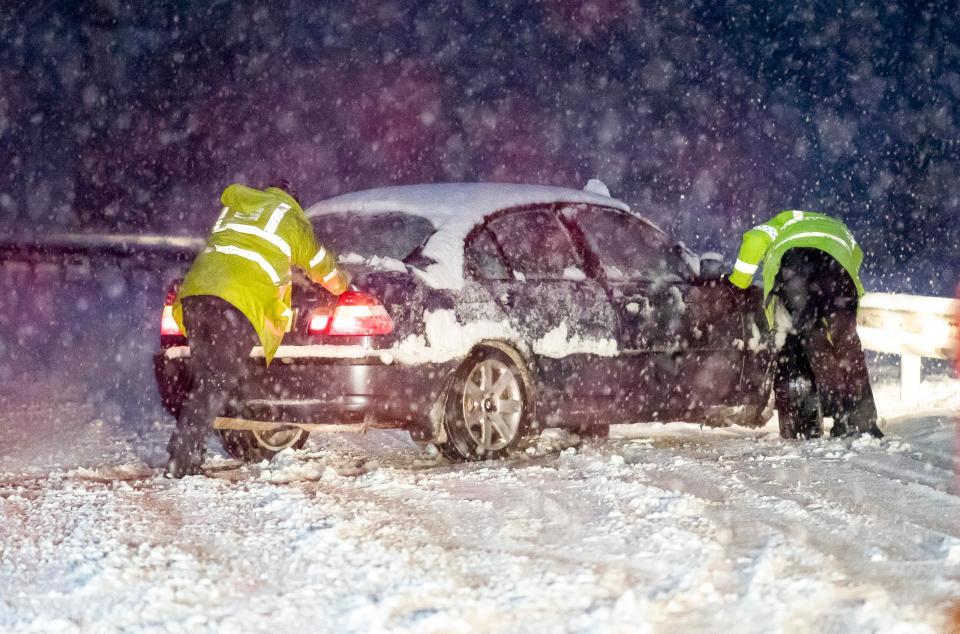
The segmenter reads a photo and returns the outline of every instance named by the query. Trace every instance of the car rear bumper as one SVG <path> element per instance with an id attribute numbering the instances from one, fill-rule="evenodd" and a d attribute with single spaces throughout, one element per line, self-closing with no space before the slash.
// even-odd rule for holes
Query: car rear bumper
<path id="1" fill-rule="evenodd" d="M 406 427 L 429 424 L 429 413 L 447 378 L 456 368 L 456 362 L 409 365 L 388 362 L 378 357 L 352 358 L 315 358 L 277 359 L 267 368 L 262 358 L 250 358 L 249 374 L 244 383 L 242 396 L 248 408 L 247 415 L 265 419 L 330 424 L 367 422 L 384 426 Z M 161 351 L 154 356 L 154 369 L 162 401 L 167 410 L 176 417 L 191 383 L 188 356 Z"/>

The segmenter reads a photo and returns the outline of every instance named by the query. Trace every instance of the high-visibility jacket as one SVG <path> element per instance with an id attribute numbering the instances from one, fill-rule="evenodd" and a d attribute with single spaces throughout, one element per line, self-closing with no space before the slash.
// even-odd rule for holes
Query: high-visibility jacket
<path id="1" fill-rule="evenodd" d="M 795 247 L 815 248 L 828 253 L 847 271 L 856 285 L 858 296 L 863 296 L 864 290 L 858 273 L 863 259 L 863 252 L 849 230 L 842 222 L 820 213 L 793 210 L 782 212 L 767 222 L 756 226 L 745 233 L 733 271 L 729 277 L 730 282 L 740 288 L 748 288 L 761 262 L 763 267 L 764 301 L 766 316 L 772 328 L 776 303 L 770 295 L 785 252 Z"/>
<path id="2" fill-rule="evenodd" d="M 188 296 L 211 295 L 220 297 L 240 310 L 254 327 L 263 346 L 267 365 L 271 361 L 292 319 L 291 300 L 291 265 L 304 269 L 310 278 L 335 295 L 343 294 L 349 283 L 349 278 L 337 265 L 335 254 L 317 244 L 312 227 L 297 201 L 281 189 L 272 187 L 262 191 L 233 183 L 220 196 L 224 206 L 204 249 L 196 258 L 181 285 L 173 309 L 174 318 L 184 333 L 181 299 Z"/>

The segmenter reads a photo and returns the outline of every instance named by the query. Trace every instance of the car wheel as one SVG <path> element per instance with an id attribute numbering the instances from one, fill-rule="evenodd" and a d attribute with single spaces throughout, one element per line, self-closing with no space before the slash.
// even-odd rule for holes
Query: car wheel
<path id="1" fill-rule="evenodd" d="M 223 429 L 218 430 L 222 445 L 227 453 L 233 458 L 247 462 L 258 462 L 271 459 L 278 453 L 288 448 L 299 449 L 303 447 L 309 436 L 309 432 L 296 427 L 282 427 L 275 430 L 258 431 L 236 430 Z"/>
<path id="2" fill-rule="evenodd" d="M 524 374 L 509 354 L 497 348 L 482 347 L 475 350 L 456 371 L 446 399 L 443 423 L 446 439 L 439 443 L 440 450 L 447 458 L 458 461 L 502 458 L 515 446 L 527 430 L 532 412 L 532 405 Z"/>
<path id="3" fill-rule="evenodd" d="M 780 434 L 783 439 L 808 438 L 818 438 L 822 436 L 822 412 L 819 396 L 811 377 L 805 374 L 778 373 L 775 379 L 774 392 L 779 421 Z"/>

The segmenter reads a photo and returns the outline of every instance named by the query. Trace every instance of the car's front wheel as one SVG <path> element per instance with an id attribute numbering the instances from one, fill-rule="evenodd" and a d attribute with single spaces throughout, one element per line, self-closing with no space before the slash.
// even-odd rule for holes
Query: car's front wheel
<path id="1" fill-rule="evenodd" d="M 258 462 L 271 459 L 278 453 L 288 448 L 299 449 L 303 447 L 309 436 L 309 432 L 294 426 L 287 426 L 274 430 L 261 430 L 253 431 L 224 429 L 218 430 L 222 445 L 227 453 L 233 458 L 247 462 Z"/>
<path id="2" fill-rule="evenodd" d="M 481 347 L 472 352 L 456 372 L 446 398 L 444 417 L 445 440 L 438 444 L 442 454 L 453 460 L 479 460 L 504 457 L 526 433 L 532 414 L 532 403 L 524 374 L 516 361 L 504 351 L 494 347 Z"/>

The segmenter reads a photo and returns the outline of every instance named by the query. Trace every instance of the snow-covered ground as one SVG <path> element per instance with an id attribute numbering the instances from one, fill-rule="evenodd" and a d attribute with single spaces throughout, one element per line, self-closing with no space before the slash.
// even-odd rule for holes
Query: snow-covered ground
<path id="1" fill-rule="evenodd" d="M 274 463 L 171 482 L 158 477 L 172 420 L 130 420 L 93 406 L 75 384 L 37 383 L 35 378 L 14 383 L 0 400 L 0 630 L 33 632 L 553 632 L 736 631 L 915 632 L 960 627 L 960 484 L 953 413 L 960 408 L 960 383 L 944 378 L 923 384 L 922 408 L 900 407 L 894 383 L 876 385 L 887 439 L 781 441 L 773 422 L 762 430 L 704 428 L 687 424 L 621 426 L 603 443 L 550 432 L 523 453 L 507 461 L 461 465 L 444 464 L 395 431 L 315 436 L 303 451 L 282 455 Z M 233 464 L 218 455 L 211 441 L 214 466 Z"/>

